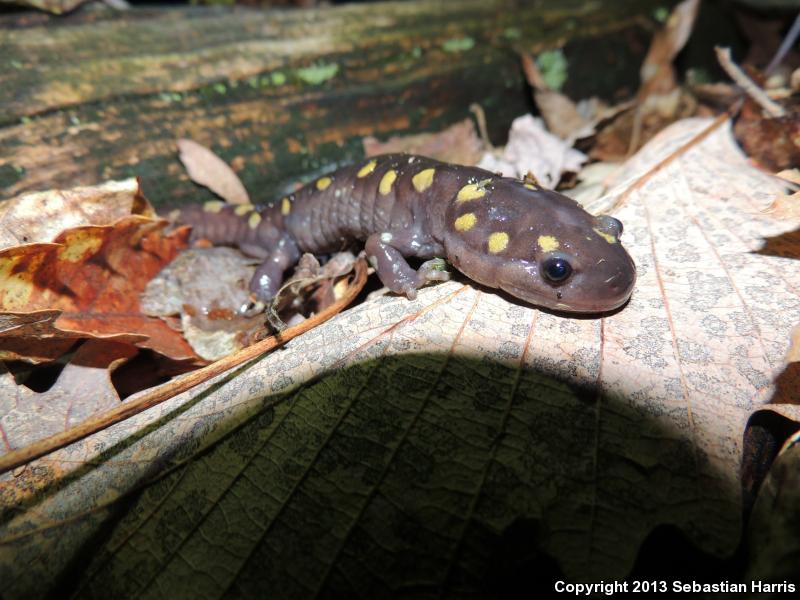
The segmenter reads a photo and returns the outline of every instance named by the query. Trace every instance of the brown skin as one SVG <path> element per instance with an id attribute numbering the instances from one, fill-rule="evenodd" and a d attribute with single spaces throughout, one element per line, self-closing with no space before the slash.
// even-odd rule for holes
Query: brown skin
<path id="1" fill-rule="evenodd" d="M 499 288 L 526 302 L 562 312 L 597 313 L 613 310 L 624 304 L 631 294 L 636 274 L 634 263 L 619 241 L 623 226 L 615 218 L 591 216 L 570 198 L 518 180 L 500 177 L 481 169 L 443 163 L 424 157 L 404 155 L 383 155 L 326 175 L 259 213 L 227 207 L 204 210 L 197 206 L 182 210 L 179 221 L 193 225 L 195 237 L 208 237 L 212 242 L 238 245 L 246 252 L 265 260 L 251 282 L 251 289 L 262 302 L 270 299 L 282 282 L 284 272 L 303 252 L 326 253 L 343 248 L 355 240 L 365 241 L 366 252 L 383 283 L 394 292 L 413 298 L 419 286 L 446 276 L 426 262 L 417 272 L 406 263 L 409 256 L 424 259 L 444 257 L 469 278 L 490 287 Z"/>

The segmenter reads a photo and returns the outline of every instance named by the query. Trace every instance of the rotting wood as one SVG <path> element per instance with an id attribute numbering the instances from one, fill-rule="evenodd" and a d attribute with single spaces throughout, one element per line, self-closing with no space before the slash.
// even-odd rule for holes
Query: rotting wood
<path id="1" fill-rule="evenodd" d="M 0 165 L 0 197 L 30 190 L 91 184 L 132 176 L 141 176 L 145 192 L 157 205 L 209 198 L 190 183 L 176 159 L 175 140 L 185 136 L 210 147 L 235 168 L 255 201 L 263 202 L 283 193 L 298 179 L 361 156 L 361 136 L 437 129 L 465 117 L 472 102 L 486 109 L 492 135 L 499 140 L 512 118 L 532 108 L 514 48 L 535 52 L 564 45 L 569 62 L 568 92 L 578 96 L 613 92 L 626 83 L 633 89 L 647 33 L 645 18 L 659 2 L 625 0 L 608 5 L 574 0 L 546 6 L 505 0 L 469 0 L 459 3 L 418 0 L 296 11 L 267 11 L 196 9 L 131 11 L 127 16 L 85 23 L 68 19 L 52 20 L 45 26 L 15 28 L 0 20 Z"/>

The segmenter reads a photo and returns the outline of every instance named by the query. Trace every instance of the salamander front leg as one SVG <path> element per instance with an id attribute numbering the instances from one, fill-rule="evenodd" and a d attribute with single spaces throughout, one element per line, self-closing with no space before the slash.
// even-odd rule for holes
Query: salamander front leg
<path id="1" fill-rule="evenodd" d="M 441 281 L 449 279 L 449 272 L 442 270 L 443 262 L 439 259 L 428 260 L 416 272 L 407 262 L 405 256 L 429 256 L 440 248 L 434 247 L 421 248 L 413 239 L 386 233 L 372 235 L 366 241 L 365 248 L 369 261 L 375 269 L 383 284 L 393 292 L 405 295 L 411 300 L 416 299 L 417 289 L 432 281 Z"/>

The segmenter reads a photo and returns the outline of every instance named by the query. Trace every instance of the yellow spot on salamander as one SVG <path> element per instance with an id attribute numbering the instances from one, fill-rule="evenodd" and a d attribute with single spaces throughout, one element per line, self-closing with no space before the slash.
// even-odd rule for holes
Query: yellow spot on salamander
<path id="1" fill-rule="evenodd" d="M 316 183 L 316 188 L 321 191 L 326 190 L 331 184 L 333 180 L 329 177 L 323 177 L 318 179 Z"/>
<path id="2" fill-rule="evenodd" d="M 281 200 L 281 213 L 284 217 L 285 216 L 289 215 L 291 211 L 291 203 L 289 199 L 285 197 Z"/>
<path id="3" fill-rule="evenodd" d="M 381 180 L 379 186 L 379 193 L 384 196 L 389 194 L 395 181 L 397 178 L 397 172 L 393 170 L 388 170 L 385 174 Z"/>
<path id="4" fill-rule="evenodd" d="M 491 234 L 488 238 L 488 249 L 490 253 L 498 253 L 504 251 L 508 245 L 509 239 L 508 233 L 503 232 L 498 232 Z"/>
<path id="5" fill-rule="evenodd" d="M 536 191 L 535 190 L 538 188 L 533 184 L 529 183 L 525 183 L 524 186 L 525 188 Z"/>
<path id="6" fill-rule="evenodd" d="M 204 203 L 203 208 L 204 211 L 210 213 L 218 213 L 225 207 L 225 203 L 221 201 L 209 201 Z"/>
<path id="7" fill-rule="evenodd" d="M 538 237 L 537 243 L 543 252 L 552 252 L 556 250 L 560 247 L 560 243 L 556 237 L 548 235 L 542 235 Z"/>
<path id="8" fill-rule="evenodd" d="M 243 216 L 248 213 L 254 210 L 254 205 L 245 203 L 247 204 L 242 204 L 236 207 L 234 210 L 235 215 L 239 216 Z"/>
<path id="9" fill-rule="evenodd" d="M 455 220 L 454 225 L 455 229 L 460 232 L 464 232 L 468 231 L 473 228 L 477 221 L 477 216 L 473 213 L 466 213 Z"/>
<path id="10" fill-rule="evenodd" d="M 618 243 L 617 238 L 610 234 L 602 231 L 594 227 L 593 231 L 608 242 L 610 244 L 614 244 Z"/>
<path id="11" fill-rule="evenodd" d="M 486 194 L 486 185 L 491 182 L 491 179 L 485 179 L 476 183 L 468 184 L 461 188 L 458 193 L 456 199 L 457 202 L 463 202 L 483 198 Z"/>
<path id="12" fill-rule="evenodd" d="M 362 178 L 373 172 L 377 164 L 377 160 L 372 160 L 366 164 L 358 171 L 357 176 L 358 178 Z"/>
<path id="13" fill-rule="evenodd" d="M 412 177 L 412 183 L 417 192 L 421 193 L 428 189 L 432 185 L 435 172 L 435 168 L 427 168 Z"/>
<path id="14" fill-rule="evenodd" d="M 251 229 L 255 230 L 259 225 L 262 219 L 260 213 L 255 212 L 250 215 L 248 221 L 248 225 Z"/>

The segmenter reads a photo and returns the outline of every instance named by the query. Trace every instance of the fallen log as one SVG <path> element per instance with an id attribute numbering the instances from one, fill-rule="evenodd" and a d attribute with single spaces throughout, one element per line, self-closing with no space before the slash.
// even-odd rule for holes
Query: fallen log
<path id="1" fill-rule="evenodd" d="M 14 14 L 0 20 L 0 197 L 38 189 L 92 184 L 132 176 L 141 177 L 146 194 L 157 204 L 205 200 L 211 195 L 190 183 L 176 157 L 175 140 L 185 136 L 209 147 L 235 168 L 255 202 L 271 200 L 300 178 L 362 156 L 361 137 L 434 130 L 465 118 L 471 103 L 481 104 L 487 115 L 491 138 L 500 143 L 511 119 L 533 108 L 515 49 L 533 52 L 562 47 L 569 64 L 565 89 L 572 97 L 610 96 L 626 86 L 633 92 L 652 25 L 645 16 L 659 3 L 629 0 L 606 4 L 573 0 L 545 5 L 507 0 L 470 0 L 459 2 L 415 1 L 341 5 L 308 10 L 135 9 L 121 15 L 85 13 L 59 18 L 38 17 L 33 23 Z"/>

